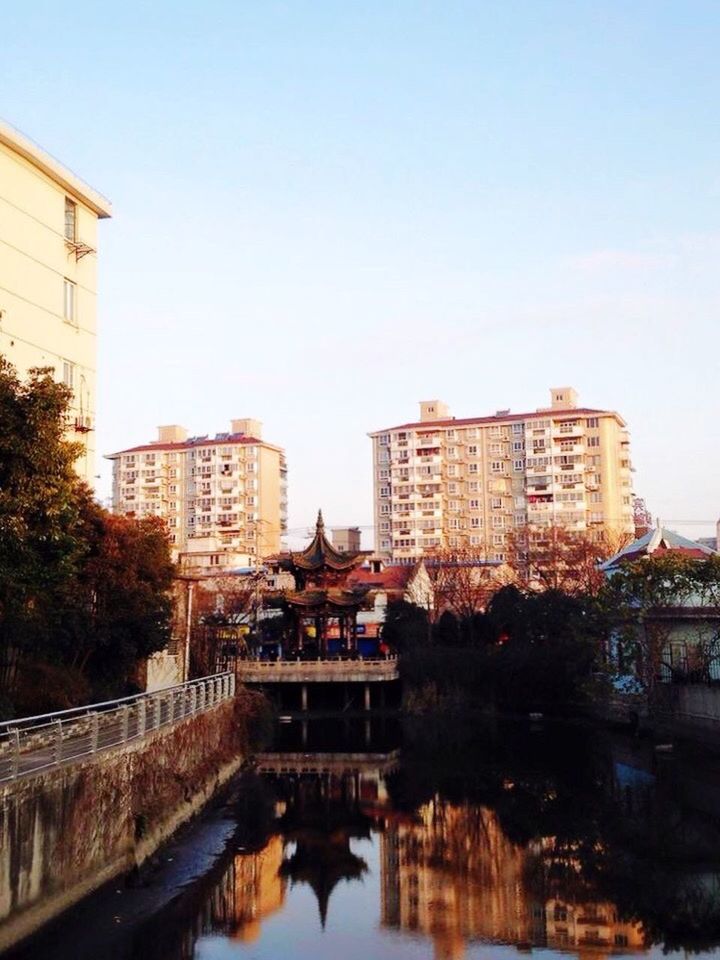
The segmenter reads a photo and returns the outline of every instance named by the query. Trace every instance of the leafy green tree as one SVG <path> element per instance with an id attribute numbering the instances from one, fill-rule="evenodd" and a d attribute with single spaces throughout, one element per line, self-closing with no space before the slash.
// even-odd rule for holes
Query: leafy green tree
<path id="1" fill-rule="evenodd" d="M 156 518 L 138 520 L 112 515 L 94 502 L 90 489 L 78 479 L 74 467 L 83 446 L 67 439 L 67 416 L 72 391 L 54 381 L 50 369 L 33 370 L 23 381 L 8 362 L 0 356 L 0 694 L 5 702 L 2 709 L 37 710 L 68 706 L 95 691 L 121 693 L 128 686 L 138 661 L 164 646 L 169 635 L 171 582 L 174 574 L 165 525 Z"/>
<path id="2" fill-rule="evenodd" d="M 662 668 L 671 669 L 668 646 L 674 629 L 674 615 L 679 607 L 707 608 L 709 619 L 696 619 L 694 629 L 686 626 L 685 637 L 693 660 L 703 672 L 707 673 L 710 663 L 720 656 L 718 637 L 720 622 L 720 557 L 714 556 L 701 560 L 674 552 L 666 552 L 625 564 L 610 578 L 601 595 L 601 602 L 610 623 L 614 625 L 615 652 L 613 656 L 620 669 L 633 669 L 647 692 L 652 694 Z"/>
<path id="3" fill-rule="evenodd" d="M 416 647 L 428 644 L 430 630 L 428 612 L 421 607 L 403 600 L 391 600 L 387 606 L 382 635 L 383 640 L 393 649 L 401 652 L 411 650 Z"/>
<path id="4" fill-rule="evenodd" d="M 172 608 L 171 591 L 175 570 L 171 559 L 166 527 L 163 521 L 155 517 L 137 519 L 111 514 L 86 495 L 81 504 L 82 538 L 85 552 L 77 577 L 68 584 L 56 630 L 56 650 L 67 664 L 88 678 L 96 690 L 120 690 L 130 683 L 138 661 L 165 647 L 169 639 Z"/>
<path id="5" fill-rule="evenodd" d="M 19 659 L 26 648 L 40 639 L 48 640 L 53 626 L 58 594 L 76 574 L 83 548 L 79 536 L 79 482 L 73 468 L 82 446 L 66 440 L 66 419 L 71 393 L 67 387 L 54 381 L 50 369 L 31 370 L 27 380 L 22 382 L 6 358 L 0 357 L 0 624 L 2 636 L 2 680 L 11 683 Z"/>

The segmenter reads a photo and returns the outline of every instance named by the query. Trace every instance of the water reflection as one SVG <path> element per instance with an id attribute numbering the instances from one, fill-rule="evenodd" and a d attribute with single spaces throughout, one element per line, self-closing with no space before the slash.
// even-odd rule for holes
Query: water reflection
<path id="1" fill-rule="evenodd" d="M 530 732 L 525 726 L 455 730 L 452 736 L 439 724 L 404 730 L 402 751 L 398 726 L 371 729 L 324 722 L 315 728 L 280 730 L 274 751 L 255 757 L 255 769 L 242 777 L 227 813 L 235 829 L 213 866 L 160 909 L 131 928 L 129 905 L 120 917 L 125 930 L 102 924 L 103 905 L 89 911 L 94 918 L 60 928 L 46 952 L 35 947 L 22 959 L 103 957 L 115 960 L 264 960 L 321 958 L 411 960 L 432 955 L 437 960 L 475 960 L 498 951 L 539 949 L 595 960 L 611 955 L 658 954 L 665 948 L 711 953 L 720 939 L 720 769 L 692 760 L 659 761 L 649 746 L 628 740 L 595 739 L 584 729 L 559 728 Z"/>

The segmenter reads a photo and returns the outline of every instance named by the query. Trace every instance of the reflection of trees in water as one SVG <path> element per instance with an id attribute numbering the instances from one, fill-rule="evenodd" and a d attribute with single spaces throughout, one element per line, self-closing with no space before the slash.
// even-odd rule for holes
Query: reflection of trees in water
<path id="1" fill-rule="evenodd" d="M 720 892 L 715 867 L 702 871 L 700 856 L 711 858 L 720 851 L 715 825 L 699 816 L 688 816 L 676 781 L 663 781 L 663 774 L 620 777 L 607 743 L 595 744 L 586 729 L 551 727 L 544 733 L 529 736 L 527 726 L 481 730 L 455 726 L 452 733 L 436 724 L 411 732 L 402 767 L 388 779 L 389 800 L 370 776 L 293 775 L 247 781 L 237 819 L 245 825 L 236 842 L 253 848 L 229 854 L 186 905 L 180 926 L 162 921 L 164 950 L 137 952 L 137 959 L 192 960 L 199 935 L 219 932 L 246 943 L 259 935 L 262 922 L 283 906 L 288 883 L 307 883 L 315 892 L 323 925 L 337 884 L 360 879 L 368 868 L 351 848 L 352 839 L 366 837 L 379 825 L 382 869 L 381 908 L 384 925 L 425 934 L 433 940 L 436 957 L 451 960 L 462 958 L 467 940 L 547 945 L 591 958 L 661 943 L 669 947 L 707 948 L 720 940 Z"/>
<path id="2" fill-rule="evenodd" d="M 720 942 L 720 835 L 717 822 L 690 809 L 684 799 L 682 774 L 638 775 L 634 781 L 620 780 L 609 743 L 598 742 L 588 728 L 549 727 L 545 733 L 529 734 L 526 724 L 496 728 L 454 725 L 451 731 L 436 722 L 410 730 L 402 769 L 389 781 L 389 791 L 396 804 L 409 811 L 433 809 L 432 821 L 421 826 L 426 836 L 405 842 L 410 876 L 416 868 L 411 844 L 419 845 L 422 864 L 442 877 L 446 890 L 458 876 L 471 891 L 473 883 L 473 855 L 463 861 L 464 842 L 484 863 L 477 863 L 477 897 L 491 883 L 493 862 L 510 870 L 520 850 L 524 866 L 517 879 L 524 896 L 524 924 L 506 934 L 517 943 L 541 921 L 548 939 L 561 946 L 583 941 L 588 950 L 597 941 L 618 938 L 617 947 L 656 943 L 674 947 L 702 948 Z M 591 923 L 578 925 L 578 918 L 594 920 L 586 905 L 603 904 L 600 915 L 612 921 L 605 934 Z M 488 813 L 508 846 L 500 850 L 487 842 Z M 494 896 L 498 904 L 511 886 L 497 874 Z M 447 837 L 445 823 L 456 819 L 456 837 Z M 407 916 L 412 918 L 412 892 L 408 890 Z M 570 920 L 555 922 L 555 907 Z M 463 906 L 465 916 L 472 916 L 472 904 Z M 694 866 L 704 861 L 712 862 L 706 869 Z M 643 938 L 637 940 L 637 926 L 642 925 Z"/>

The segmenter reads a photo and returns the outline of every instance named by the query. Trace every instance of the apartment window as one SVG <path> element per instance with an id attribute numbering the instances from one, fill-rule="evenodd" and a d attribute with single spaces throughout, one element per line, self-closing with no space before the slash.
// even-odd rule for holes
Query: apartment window
<path id="1" fill-rule="evenodd" d="M 470 528 L 478 528 L 482 526 L 481 518 L 477 517 L 471 517 L 470 522 Z"/>
<path id="2" fill-rule="evenodd" d="M 599 418 L 595 417 L 587 418 L 587 427 L 591 429 L 599 427 Z"/>
<path id="3" fill-rule="evenodd" d="M 75 365 L 68 361 L 63 361 L 63 375 L 62 380 L 63 384 L 72 389 L 74 388 L 74 383 Z"/>
<path id="4" fill-rule="evenodd" d="M 446 439 L 450 440 L 454 440 L 456 436 L 455 431 L 456 430 L 451 429 L 446 432 Z"/>
<path id="5" fill-rule="evenodd" d="M 504 473 L 503 465 L 502 461 L 492 461 L 491 464 L 491 473 Z"/>
<path id="6" fill-rule="evenodd" d="M 523 459 L 517 459 L 513 461 L 513 467 L 514 471 L 519 472 L 524 471 L 525 463 Z"/>
<path id="7" fill-rule="evenodd" d="M 448 504 L 449 510 L 454 512 L 458 510 L 459 508 L 459 504 L 457 500 L 450 500 Z"/>
<path id="8" fill-rule="evenodd" d="M 448 475 L 451 476 L 456 476 L 457 474 L 457 467 L 453 464 L 448 466 Z"/>
<path id="9" fill-rule="evenodd" d="M 390 488 L 387 486 L 381 486 L 379 489 L 379 496 L 382 497 L 388 497 L 390 494 Z"/>
<path id="10" fill-rule="evenodd" d="M 457 455 L 457 451 L 456 447 L 452 446 L 447 448 L 447 456 L 451 458 L 455 458 Z"/>
<path id="11" fill-rule="evenodd" d="M 491 500 L 491 509 L 502 509 L 502 499 L 499 497 L 492 497 Z"/>
<path id="12" fill-rule="evenodd" d="M 523 452 L 525 448 L 524 441 L 520 440 L 514 440 L 512 446 L 513 452 L 518 453 Z"/>
<path id="13" fill-rule="evenodd" d="M 600 447 L 600 440 L 599 436 L 591 436 L 587 438 L 587 447 Z"/>
<path id="14" fill-rule="evenodd" d="M 65 209 L 64 232 L 65 238 L 70 241 L 75 242 L 77 231 L 77 204 L 66 196 L 65 201 Z"/>
<path id="15" fill-rule="evenodd" d="M 390 442 L 390 438 L 389 434 L 385 434 L 378 437 L 378 441 L 380 445 L 387 446 Z"/>
<path id="16" fill-rule="evenodd" d="M 75 283 L 64 277 L 63 286 L 63 316 L 65 321 L 71 323 L 75 323 L 76 317 L 76 287 Z"/>
<path id="17" fill-rule="evenodd" d="M 499 425 L 497 426 L 491 426 L 490 429 L 490 436 L 494 436 L 495 437 L 500 436 L 500 427 Z"/>
<path id="18" fill-rule="evenodd" d="M 479 546 L 481 542 L 481 538 L 477 535 L 471 535 L 470 538 L 470 544 L 473 546 Z"/>
<path id="19" fill-rule="evenodd" d="M 384 503 L 380 505 L 380 514 L 389 514 L 390 510 L 390 505 L 386 503 Z"/>
<path id="20" fill-rule="evenodd" d="M 470 445 L 468 448 L 468 455 L 473 457 L 478 455 L 478 449 L 477 445 Z"/>
<path id="21" fill-rule="evenodd" d="M 496 528 L 500 528 L 504 527 L 504 517 L 500 515 L 493 515 L 491 523 L 492 527 Z"/>
<path id="22" fill-rule="evenodd" d="M 468 491 L 472 493 L 473 492 L 479 492 L 479 481 L 470 481 L 468 484 Z"/>
<path id="23" fill-rule="evenodd" d="M 515 434 L 522 434 L 524 431 L 524 423 L 513 423 L 512 428 L 512 432 Z"/>
<path id="24" fill-rule="evenodd" d="M 589 500 L 593 503 L 598 503 L 602 502 L 602 492 L 592 492 Z"/>
<path id="25" fill-rule="evenodd" d="M 379 472 L 379 479 L 381 480 L 385 480 L 389 479 L 389 470 L 387 469 L 380 469 Z"/>
<path id="26" fill-rule="evenodd" d="M 480 505 L 478 499 L 471 499 L 469 502 L 469 508 L 472 510 L 478 510 Z"/>
<path id="27" fill-rule="evenodd" d="M 504 545 L 505 539 L 504 534 L 493 534 L 493 545 L 500 546 Z"/>
<path id="28" fill-rule="evenodd" d="M 468 466 L 468 473 L 472 474 L 476 474 L 479 472 L 478 465 L 477 463 L 470 463 Z"/>
<path id="29" fill-rule="evenodd" d="M 491 443 L 489 447 L 489 452 L 496 455 L 502 453 L 502 445 L 499 443 Z"/>
<path id="30" fill-rule="evenodd" d="M 457 494 L 458 484 L 454 482 L 448 484 L 448 493 L 451 494 Z"/>
<path id="31" fill-rule="evenodd" d="M 603 512 L 591 512 L 590 517 L 590 521 L 594 523 L 598 523 L 603 521 Z"/>
<path id="32" fill-rule="evenodd" d="M 471 428 L 466 431 L 466 437 L 469 439 L 474 439 L 478 436 L 478 432 L 476 428 Z"/>

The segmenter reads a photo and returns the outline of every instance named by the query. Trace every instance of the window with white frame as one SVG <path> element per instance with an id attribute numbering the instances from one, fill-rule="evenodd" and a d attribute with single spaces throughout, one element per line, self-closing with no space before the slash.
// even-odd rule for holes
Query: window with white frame
<path id="1" fill-rule="evenodd" d="M 74 324 L 76 321 L 76 284 L 68 278 L 64 278 L 63 283 L 63 317 L 65 321 Z"/>
<path id="2" fill-rule="evenodd" d="M 69 361 L 63 361 L 63 366 L 62 383 L 71 389 L 74 389 L 75 381 L 75 364 Z"/>

